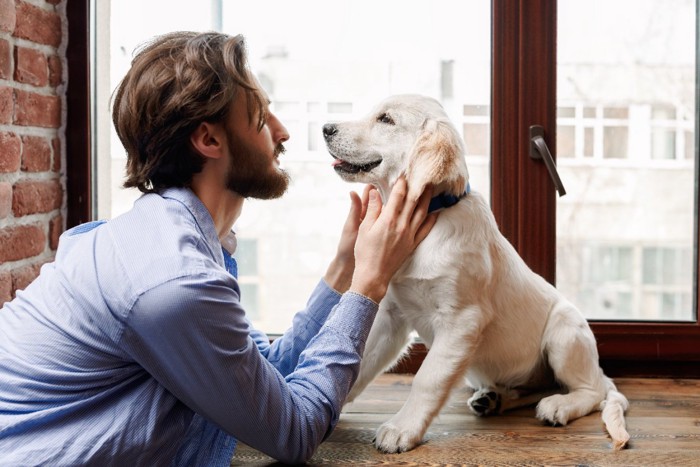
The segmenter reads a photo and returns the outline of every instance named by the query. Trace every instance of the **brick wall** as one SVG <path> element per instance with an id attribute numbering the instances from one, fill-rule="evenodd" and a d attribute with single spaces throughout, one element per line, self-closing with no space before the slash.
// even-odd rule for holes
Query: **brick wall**
<path id="1" fill-rule="evenodd" d="M 65 38 L 63 33 L 65 20 L 65 0 L 0 0 L 0 304 L 11 299 L 17 290 L 26 287 L 38 274 L 41 265 L 53 260 L 59 237 L 64 228 L 64 204 L 65 182 L 62 169 L 65 165 L 62 148 L 64 144 L 63 118 L 65 103 Z"/>

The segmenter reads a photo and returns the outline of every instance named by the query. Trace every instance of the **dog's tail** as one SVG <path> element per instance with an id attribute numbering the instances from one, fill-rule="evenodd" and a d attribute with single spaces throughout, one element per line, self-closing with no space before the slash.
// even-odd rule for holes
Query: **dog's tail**
<path id="1" fill-rule="evenodd" d="M 606 428 L 612 440 L 613 448 L 617 450 L 623 449 L 626 446 L 630 436 L 626 429 L 626 424 L 624 414 L 628 407 L 629 403 L 625 396 L 617 390 L 616 385 L 606 376 L 607 395 L 605 400 L 601 402 L 600 409 L 602 412 L 602 418 Z"/>

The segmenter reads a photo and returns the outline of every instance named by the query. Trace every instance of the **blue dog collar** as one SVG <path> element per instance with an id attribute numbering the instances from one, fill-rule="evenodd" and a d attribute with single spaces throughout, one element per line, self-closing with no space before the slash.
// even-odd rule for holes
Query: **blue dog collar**
<path id="1" fill-rule="evenodd" d="M 468 183 L 464 192 L 460 196 L 456 196 L 451 194 L 442 193 L 432 198 L 429 204 L 428 211 L 430 213 L 442 209 L 448 208 L 456 204 L 463 198 L 467 196 L 470 192 L 470 187 L 469 183 Z"/>

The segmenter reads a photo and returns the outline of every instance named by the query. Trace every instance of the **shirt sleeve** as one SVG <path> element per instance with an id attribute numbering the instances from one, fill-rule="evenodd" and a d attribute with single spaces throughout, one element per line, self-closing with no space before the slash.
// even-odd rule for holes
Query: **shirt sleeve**
<path id="1" fill-rule="evenodd" d="M 250 334 L 262 355 L 284 376 L 288 375 L 297 365 L 301 352 L 306 349 L 311 339 L 317 334 L 342 296 L 330 287 L 324 280 L 320 280 L 310 297 L 304 310 L 300 311 L 294 316 L 291 327 L 281 336 L 277 338 L 270 344 L 269 338 L 265 333 L 250 327 Z"/>
<path id="2" fill-rule="evenodd" d="M 267 352 L 284 368 L 289 365 L 289 371 L 284 374 L 262 355 L 250 334 L 250 329 L 240 304 L 234 279 L 227 274 L 204 272 L 171 280 L 143 293 L 132 307 L 125 321 L 120 344 L 138 363 L 177 398 L 194 411 L 214 422 L 235 438 L 283 462 L 296 463 L 307 461 L 336 424 L 345 399 L 357 375 L 366 339 L 377 310 L 377 304 L 359 294 L 345 293 L 324 319 L 324 306 L 312 303 L 299 321 L 301 331 L 295 332 Z"/>

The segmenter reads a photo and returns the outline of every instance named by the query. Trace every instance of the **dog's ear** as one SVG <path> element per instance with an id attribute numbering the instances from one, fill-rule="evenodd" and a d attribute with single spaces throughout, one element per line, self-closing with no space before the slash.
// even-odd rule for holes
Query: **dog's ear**
<path id="1" fill-rule="evenodd" d="M 412 148 L 406 172 L 406 177 L 410 195 L 417 196 L 424 190 L 427 185 L 432 184 L 443 193 L 448 193 L 458 196 L 463 193 L 468 182 L 468 172 L 464 156 L 464 144 L 456 130 L 449 121 L 430 119 L 424 123 L 423 131 Z"/>

